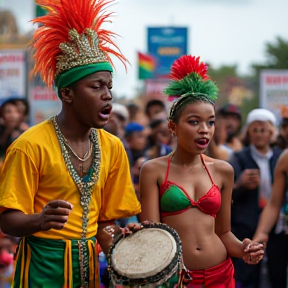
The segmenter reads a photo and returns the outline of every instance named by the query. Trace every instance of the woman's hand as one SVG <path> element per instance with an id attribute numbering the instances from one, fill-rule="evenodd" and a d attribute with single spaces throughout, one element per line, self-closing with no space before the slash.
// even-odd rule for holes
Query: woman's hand
<path id="1" fill-rule="evenodd" d="M 250 239 L 246 238 L 245 238 L 242 243 L 243 243 L 244 252 L 244 256 L 242 258 L 246 264 L 257 264 L 262 260 L 264 255 L 265 246 L 264 244 L 252 241 Z"/>

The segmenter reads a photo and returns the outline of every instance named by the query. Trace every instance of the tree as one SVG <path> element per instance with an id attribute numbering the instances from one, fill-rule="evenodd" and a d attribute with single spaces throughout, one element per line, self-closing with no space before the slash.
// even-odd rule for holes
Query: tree
<path id="1" fill-rule="evenodd" d="M 218 106 L 222 106 L 228 102 L 229 94 L 231 90 L 231 88 L 237 81 L 238 78 L 237 67 L 238 66 L 234 65 L 230 66 L 225 65 L 221 66 L 217 69 L 210 66 L 209 65 L 208 72 L 208 73 L 211 79 L 215 82 L 216 82 L 219 89 L 217 104 Z"/>
<path id="2" fill-rule="evenodd" d="M 262 64 L 252 64 L 252 68 L 254 68 L 258 76 L 261 69 L 288 69 L 288 40 L 285 40 L 280 37 L 276 37 L 276 43 L 266 43 L 266 52 L 267 58 L 266 63 Z"/>

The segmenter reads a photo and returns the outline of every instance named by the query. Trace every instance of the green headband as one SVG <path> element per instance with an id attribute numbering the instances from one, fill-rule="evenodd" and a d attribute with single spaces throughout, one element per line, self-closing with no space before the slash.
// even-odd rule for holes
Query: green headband
<path id="1" fill-rule="evenodd" d="M 189 101 L 193 102 L 202 101 L 208 102 L 213 105 L 215 105 L 214 101 L 211 100 L 206 94 L 200 93 L 192 93 L 188 92 L 175 100 L 171 107 L 169 115 L 169 119 L 173 120 L 174 116 L 175 116 L 176 112 L 180 107 L 184 105 Z"/>
<path id="2" fill-rule="evenodd" d="M 55 82 L 56 93 L 58 96 L 58 93 L 62 88 L 67 87 L 73 83 L 87 76 L 96 72 L 102 71 L 106 71 L 113 72 L 113 68 L 109 62 L 101 62 L 99 63 L 94 63 L 81 66 L 78 66 L 70 69 L 60 74 L 56 77 Z"/>
<path id="3" fill-rule="evenodd" d="M 176 80 L 172 81 L 164 91 L 165 94 L 171 97 L 177 97 L 171 108 L 170 113 L 169 119 L 173 119 L 178 108 L 184 105 L 188 100 L 192 102 L 201 101 L 206 101 L 214 105 L 215 100 L 217 99 L 218 89 L 217 85 L 209 79 L 203 79 L 198 73 L 192 72 L 180 80 Z"/>

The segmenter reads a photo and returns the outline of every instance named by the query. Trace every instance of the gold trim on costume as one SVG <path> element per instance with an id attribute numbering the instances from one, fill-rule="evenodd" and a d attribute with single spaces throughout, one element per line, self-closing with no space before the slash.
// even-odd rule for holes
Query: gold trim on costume
<path id="1" fill-rule="evenodd" d="M 79 35 L 76 29 L 71 29 L 68 34 L 71 41 L 67 42 L 62 42 L 59 46 L 63 54 L 56 57 L 57 60 L 55 78 L 61 73 L 75 67 L 94 63 L 109 62 L 105 54 L 99 47 L 99 41 L 97 33 L 91 29 L 87 28 L 83 34 Z"/>

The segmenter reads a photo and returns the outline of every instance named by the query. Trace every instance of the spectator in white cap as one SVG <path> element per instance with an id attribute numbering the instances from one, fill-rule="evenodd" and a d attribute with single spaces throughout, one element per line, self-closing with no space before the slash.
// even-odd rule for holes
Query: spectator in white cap
<path id="1" fill-rule="evenodd" d="M 260 215 L 270 196 L 273 179 L 273 173 L 277 161 L 282 151 L 276 147 L 271 149 L 270 145 L 276 123 L 276 117 L 269 109 L 253 109 L 247 116 L 246 123 L 246 127 L 249 141 L 249 145 L 238 152 L 233 153 L 230 159 L 230 162 L 234 169 L 235 175 L 234 177 L 235 183 L 232 196 L 233 201 L 231 215 L 231 221 L 232 231 L 239 240 L 246 238 L 252 238 L 256 230 Z M 287 253 L 283 253 L 287 247 L 285 233 L 278 224 L 277 229 L 272 229 L 266 251 L 268 262 L 268 272 L 272 288 L 277 287 L 286 287 L 286 273 Z M 260 287 L 260 264 L 254 265 L 248 265 L 235 259 L 234 261 L 235 271 L 236 284 L 243 288 Z"/>
<path id="2" fill-rule="evenodd" d="M 246 125 L 250 125 L 253 122 L 257 121 L 264 122 L 268 121 L 272 123 L 270 124 L 276 125 L 276 118 L 275 116 L 270 110 L 262 108 L 258 108 L 253 110 L 248 113 L 246 121 Z"/>
<path id="3" fill-rule="evenodd" d="M 118 116 L 119 120 L 121 120 L 126 125 L 129 119 L 129 112 L 125 105 L 118 103 L 113 103 L 112 113 L 116 114 Z"/>

